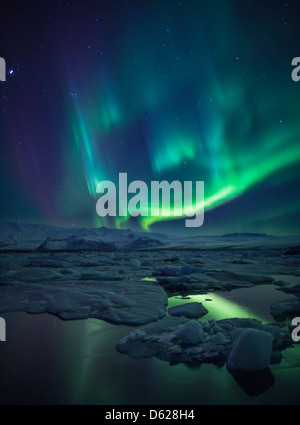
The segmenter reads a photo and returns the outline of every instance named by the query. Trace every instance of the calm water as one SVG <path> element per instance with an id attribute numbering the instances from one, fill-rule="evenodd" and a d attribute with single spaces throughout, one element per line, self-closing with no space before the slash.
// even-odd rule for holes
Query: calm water
<path id="1" fill-rule="evenodd" d="M 252 397 L 245 393 L 226 369 L 205 364 L 200 367 L 192 369 L 184 365 L 169 366 L 168 363 L 153 358 L 141 360 L 133 360 L 115 350 L 116 342 L 134 328 L 127 326 L 115 326 L 96 319 L 76 321 L 62 321 L 56 317 L 47 314 L 31 315 L 24 313 L 10 313 L 2 315 L 7 321 L 7 341 L 0 344 L 0 362 L 1 366 L 0 385 L 0 403 L 69 404 L 300 404 L 300 346 L 285 350 L 283 362 L 271 368 L 276 383 L 262 394 Z M 202 320 L 232 317 L 255 317 L 265 322 L 273 321 L 268 309 L 270 303 L 290 297 L 270 285 L 266 285 L 253 288 L 240 289 L 225 293 L 214 293 L 190 297 L 190 301 L 201 301 L 210 312 Z M 183 301 L 173 296 L 169 301 L 170 306 Z"/>

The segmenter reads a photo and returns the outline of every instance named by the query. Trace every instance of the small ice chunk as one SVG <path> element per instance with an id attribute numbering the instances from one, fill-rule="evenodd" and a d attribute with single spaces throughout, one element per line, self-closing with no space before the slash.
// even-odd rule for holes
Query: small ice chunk
<path id="1" fill-rule="evenodd" d="M 176 333 L 177 333 L 177 335 L 180 339 L 183 345 L 184 344 L 190 344 L 195 345 L 203 341 L 204 337 L 204 333 L 201 325 L 199 321 L 194 320 L 190 320 L 181 326 Z"/>

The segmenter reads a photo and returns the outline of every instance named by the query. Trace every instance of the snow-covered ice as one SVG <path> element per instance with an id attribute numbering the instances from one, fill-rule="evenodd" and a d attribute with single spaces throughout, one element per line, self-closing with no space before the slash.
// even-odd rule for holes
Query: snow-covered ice
<path id="1" fill-rule="evenodd" d="M 227 364 L 228 368 L 234 370 L 253 371 L 281 360 L 281 351 L 292 344 L 290 333 L 282 330 L 282 326 L 289 324 L 288 319 L 300 315 L 299 285 L 289 286 L 283 276 L 300 276 L 299 237 L 274 237 L 262 234 L 232 234 L 216 237 L 201 237 L 183 238 L 151 233 L 102 228 L 90 229 L 71 229 L 39 225 L 8 223 L 0 225 L 0 312 L 21 311 L 32 313 L 50 313 L 67 320 L 73 319 L 98 318 L 112 323 L 141 326 L 118 342 L 117 349 L 133 358 L 140 358 L 154 356 L 171 363 L 209 362 L 221 366 Z M 256 286 L 257 285 L 276 285 L 278 290 L 288 293 L 290 298 L 270 306 L 274 319 L 282 321 L 276 325 L 266 325 L 252 318 L 247 319 L 235 318 L 204 322 L 207 309 L 200 303 L 186 303 L 167 309 L 168 296 L 178 295 L 185 297 L 194 294 L 203 294 Z M 249 359 L 243 352 L 251 353 L 250 346 L 254 350 Z M 254 353 L 264 353 L 256 358 Z"/>

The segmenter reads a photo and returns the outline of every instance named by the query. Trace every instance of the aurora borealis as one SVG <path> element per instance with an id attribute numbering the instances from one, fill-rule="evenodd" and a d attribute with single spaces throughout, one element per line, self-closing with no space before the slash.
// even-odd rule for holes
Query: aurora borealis
<path id="1" fill-rule="evenodd" d="M 298 1 L 264 0 L 258 3 L 252 0 L 150 1 L 124 0 L 72 2 L 35 0 L 29 3 L 13 1 L 1 15 L 1 56 L 5 58 L 9 70 L 13 71 L 1 85 L 0 125 L 1 133 L 1 218 L 70 226 L 106 226 L 126 228 L 131 226 L 156 231 L 196 232 L 184 228 L 183 220 L 155 217 L 100 219 L 96 213 L 96 186 L 100 180 L 118 181 L 118 173 L 127 172 L 130 180 L 205 181 L 205 222 L 197 234 L 215 234 L 229 232 L 263 232 L 275 234 L 299 234 L 300 133 L 299 116 L 300 84 L 291 79 L 291 60 L 299 54 L 300 27 L 297 19 L 299 8 Z"/>

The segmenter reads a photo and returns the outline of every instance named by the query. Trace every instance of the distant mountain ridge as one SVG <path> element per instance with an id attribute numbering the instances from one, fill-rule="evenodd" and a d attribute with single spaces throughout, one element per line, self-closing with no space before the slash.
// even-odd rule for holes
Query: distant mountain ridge
<path id="1" fill-rule="evenodd" d="M 272 237 L 272 235 L 269 235 L 265 233 L 253 233 L 246 232 L 242 233 L 228 233 L 221 236 L 224 237 L 230 238 L 247 237 L 252 237 L 256 238 L 261 237 Z"/>
<path id="2" fill-rule="evenodd" d="M 174 249 L 195 249 L 200 250 L 223 249 L 239 249 L 267 249 L 292 248 L 300 245 L 300 236 L 273 236 L 263 233 L 230 233 L 218 236 L 194 236 L 191 231 L 187 231 L 187 236 L 182 237 L 148 232 L 135 232 L 128 229 L 110 229 L 106 227 L 92 228 L 68 228 L 39 224 L 17 223 L 0 223 L 0 251 L 36 251 L 43 252 L 66 251 L 96 251 L 137 250 Z"/>
<path id="3" fill-rule="evenodd" d="M 161 240 L 169 239 L 166 235 L 139 233 L 132 232 L 131 230 L 111 229 L 105 227 L 95 228 L 66 228 L 47 225 L 35 224 L 2 223 L 0 226 L 0 249 L 13 249 L 29 249 L 41 251 L 68 251 L 93 250 L 141 249 L 145 249 L 153 247 L 163 246 L 164 244 Z"/>

